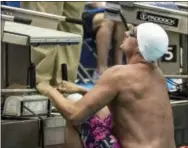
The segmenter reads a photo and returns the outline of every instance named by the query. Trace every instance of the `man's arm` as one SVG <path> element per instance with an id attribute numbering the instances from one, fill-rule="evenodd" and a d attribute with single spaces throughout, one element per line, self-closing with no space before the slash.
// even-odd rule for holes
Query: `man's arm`
<path id="1" fill-rule="evenodd" d="M 64 117 L 68 120 L 72 122 L 74 124 L 79 124 L 86 120 L 91 116 L 104 107 L 111 101 L 113 100 L 118 93 L 118 86 L 117 88 L 118 81 L 117 72 L 119 68 L 117 66 L 114 67 L 109 69 L 103 74 L 98 82 L 92 90 L 85 95 L 82 99 L 75 103 L 72 102 L 63 97 L 56 89 L 50 89 L 48 93 L 48 95 L 52 101 L 56 106 Z"/>
<path id="2" fill-rule="evenodd" d="M 86 88 L 75 84 L 71 82 L 65 81 L 63 80 L 62 82 L 58 84 L 57 89 L 59 92 L 64 93 L 72 94 L 73 93 L 79 93 L 83 95 L 88 92 L 89 92 L 89 89 Z"/>

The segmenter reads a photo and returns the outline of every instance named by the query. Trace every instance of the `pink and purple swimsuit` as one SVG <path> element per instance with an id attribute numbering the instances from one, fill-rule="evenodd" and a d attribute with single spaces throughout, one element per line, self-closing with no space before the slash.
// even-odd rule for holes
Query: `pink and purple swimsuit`
<path id="1" fill-rule="evenodd" d="M 81 138 L 83 142 L 85 148 L 121 148 L 121 147 L 118 141 L 112 134 L 112 118 L 110 114 L 107 118 L 106 118 L 103 120 L 97 116 L 96 115 L 94 116 L 82 124 L 81 129 Z"/>

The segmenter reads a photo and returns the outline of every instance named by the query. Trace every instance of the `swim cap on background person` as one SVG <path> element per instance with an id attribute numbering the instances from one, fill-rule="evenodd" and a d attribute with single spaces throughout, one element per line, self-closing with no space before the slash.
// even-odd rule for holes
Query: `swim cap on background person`
<path id="1" fill-rule="evenodd" d="M 71 101 L 76 102 L 83 98 L 83 96 L 82 95 L 78 93 L 73 93 L 75 94 L 71 94 L 66 98 Z"/>
<path id="2" fill-rule="evenodd" d="M 158 25 L 153 23 L 144 23 L 137 26 L 137 37 L 139 50 L 141 54 L 147 62 L 155 61 L 161 57 L 168 51 L 168 47 L 169 41 L 168 36 L 164 29 Z"/>

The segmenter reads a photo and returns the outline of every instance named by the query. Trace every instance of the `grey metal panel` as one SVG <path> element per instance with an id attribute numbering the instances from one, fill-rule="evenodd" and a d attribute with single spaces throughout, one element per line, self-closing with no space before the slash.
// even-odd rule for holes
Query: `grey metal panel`
<path id="1" fill-rule="evenodd" d="M 64 120 L 62 116 L 55 116 L 53 117 L 49 117 L 45 119 L 44 126 L 44 141 L 46 146 L 50 145 L 54 145 L 63 144 L 64 142 L 64 128 L 66 124 L 65 118 Z"/>
<path id="2" fill-rule="evenodd" d="M 5 88 L 5 84 L 6 86 L 5 81 L 5 76 L 6 78 L 5 69 L 5 43 L 2 43 L 1 41 L 1 88 Z"/>
<path id="3" fill-rule="evenodd" d="M 28 41 L 28 37 L 26 36 L 21 36 L 16 34 L 8 33 L 3 33 L 3 36 L 2 41 L 6 43 L 16 44 L 23 45 L 27 45 Z"/>
<path id="4" fill-rule="evenodd" d="M 188 35 L 182 35 L 182 41 L 183 45 L 182 43 L 183 47 L 182 45 L 183 51 L 183 72 L 184 74 L 188 74 Z"/>
<path id="5" fill-rule="evenodd" d="M 176 144 L 177 146 L 184 145 L 188 144 L 188 102 L 186 102 L 182 103 L 172 104 L 173 114 L 174 122 L 175 132 L 175 136 Z"/>
<path id="6" fill-rule="evenodd" d="M 46 147 L 47 146 L 61 144 L 65 143 L 64 142 L 64 134 L 65 130 L 64 132 L 64 127 L 55 127 L 53 128 L 49 128 L 47 129 L 46 127 L 45 132 L 44 139 Z"/>
<path id="7" fill-rule="evenodd" d="M 9 83 L 10 84 L 19 84 L 26 85 L 27 83 L 27 69 L 29 65 L 29 51 L 27 46 L 22 46 L 18 45 L 8 44 L 2 43 L 1 54 L 1 82 L 2 88 L 5 88 L 6 86 L 5 78 L 8 77 Z M 8 74 L 4 73 L 6 72 L 5 65 L 6 61 L 5 60 L 6 55 L 5 54 L 5 50 L 8 49 L 7 54 L 8 52 L 8 70 Z"/>
<path id="8" fill-rule="evenodd" d="M 18 45 L 8 44 L 8 72 L 9 84 L 18 84 L 27 85 L 27 70 L 29 66 L 30 62 L 29 61 L 30 57 L 29 56 L 29 47 L 23 46 Z"/>
<path id="9" fill-rule="evenodd" d="M 3 33 L 4 31 L 3 36 L 1 40 L 4 42 L 15 44 L 26 45 L 45 44 L 55 44 L 60 45 L 58 44 L 63 44 L 67 45 L 68 44 L 72 44 L 76 43 L 77 44 L 80 42 L 81 38 L 81 36 L 76 34 L 60 31 L 38 27 L 34 26 L 17 23 L 9 21 L 5 21 L 5 23 Z M 42 34 L 38 33 L 41 32 L 42 32 Z"/>
<path id="10" fill-rule="evenodd" d="M 2 148 L 38 148 L 39 144 L 39 121 L 37 118 L 33 117 L 31 118 L 25 119 L 9 120 L 2 120 L 1 124 L 2 134 Z M 64 144 L 64 129 L 66 125 L 65 119 L 61 118 L 63 117 L 59 115 L 57 116 L 47 117 L 43 117 L 44 121 L 44 143 L 45 147 L 49 146 L 53 148 L 59 145 L 59 146 Z"/>
<path id="11" fill-rule="evenodd" d="M 1 147 L 4 148 L 38 148 L 39 140 L 38 142 L 39 136 L 39 129 L 38 120 L 21 120 L 23 121 L 15 120 L 11 121 L 3 120 L 1 122 Z"/>

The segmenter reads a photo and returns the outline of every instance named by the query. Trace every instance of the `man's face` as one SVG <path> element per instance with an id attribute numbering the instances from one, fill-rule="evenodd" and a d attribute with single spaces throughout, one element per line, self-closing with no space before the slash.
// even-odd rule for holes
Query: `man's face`
<path id="1" fill-rule="evenodd" d="M 131 30 L 125 32 L 124 40 L 123 41 L 120 47 L 125 54 L 128 53 L 132 53 L 136 50 L 138 50 L 137 37 L 137 32 L 136 28 L 132 28 Z"/>

